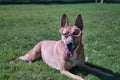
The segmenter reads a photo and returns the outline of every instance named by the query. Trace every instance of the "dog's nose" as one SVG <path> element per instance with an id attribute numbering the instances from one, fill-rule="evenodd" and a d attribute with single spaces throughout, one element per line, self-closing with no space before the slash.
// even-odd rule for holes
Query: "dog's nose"
<path id="1" fill-rule="evenodd" d="M 73 38 L 71 36 L 67 39 L 66 43 L 66 47 L 71 50 L 72 48 L 73 50 L 74 45 Z"/>
<path id="2" fill-rule="evenodd" d="M 67 43 L 67 47 L 71 47 L 72 46 L 72 42 L 68 42 L 70 43 Z"/>
<path id="3" fill-rule="evenodd" d="M 71 42 L 69 42 L 66 44 L 68 49 L 72 49 L 73 44 L 72 40 Z"/>

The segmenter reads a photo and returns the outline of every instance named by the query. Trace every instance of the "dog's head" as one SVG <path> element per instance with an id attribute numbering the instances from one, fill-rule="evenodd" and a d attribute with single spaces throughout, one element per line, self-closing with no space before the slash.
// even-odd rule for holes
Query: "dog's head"
<path id="1" fill-rule="evenodd" d="M 76 48 L 81 41 L 82 39 L 82 33 L 83 27 L 82 16 L 80 15 L 78 15 L 75 21 L 75 25 L 71 27 L 69 26 L 68 19 L 66 14 L 63 14 L 62 19 L 61 17 L 61 22 L 60 31 L 62 38 L 61 36 L 63 43 L 64 41 L 64 45 L 66 49 L 66 54 L 68 57 L 72 57 L 74 53 L 75 48 Z"/>

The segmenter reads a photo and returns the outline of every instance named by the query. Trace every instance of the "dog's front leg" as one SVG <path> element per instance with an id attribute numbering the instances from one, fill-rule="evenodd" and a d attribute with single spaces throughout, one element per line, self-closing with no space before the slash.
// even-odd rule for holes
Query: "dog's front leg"
<path id="1" fill-rule="evenodd" d="M 61 74 L 63 74 L 71 78 L 78 80 L 85 80 L 83 78 L 77 75 L 73 74 L 66 70 L 60 70 Z"/>
<path id="2" fill-rule="evenodd" d="M 73 74 L 69 72 L 70 67 L 67 65 L 65 65 L 65 61 L 61 61 L 65 59 L 61 59 L 59 61 L 61 62 L 59 63 L 60 69 L 60 73 L 65 75 L 73 79 L 78 80 L 85 80 L 83 78 L 77 75 Z"/>

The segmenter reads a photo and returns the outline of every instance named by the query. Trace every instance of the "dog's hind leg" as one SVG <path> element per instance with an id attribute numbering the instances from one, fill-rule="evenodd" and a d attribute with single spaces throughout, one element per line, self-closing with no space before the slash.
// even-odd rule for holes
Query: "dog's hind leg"
<path id="1" fill-rule="evenodd" d="M 27 56 L 19 56 L 21 57 L 17 57 L 14 61 L 13 59 L 10 63 L 13 63 L 19 60 L 25 61 L 29 63 L 31 63 L 31 60 L 29 60 L 25 57 Z"/>
<path id="2" fill-rule="evenodd" d="M 36 59 L 40 57 L 41 57 L 41 44 L 39 42 L 35 47 L 26 54 L 23 56 L 21 56 L 10 62 L 12 63 L 17 61 L 20 60 L 26 61 L 30 63 Z"/>

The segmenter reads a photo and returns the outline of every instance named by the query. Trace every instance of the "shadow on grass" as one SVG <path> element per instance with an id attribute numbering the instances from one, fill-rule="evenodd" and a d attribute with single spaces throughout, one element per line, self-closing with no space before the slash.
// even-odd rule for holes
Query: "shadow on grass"
<path id="1" fill-rule="evenodd" d="M 75 74 L 82 73 L 84 77 L 85 76 L 88 76 L 86 75 L 91 74 L 96 76 L 101 80 L 120 80 L 120 73 L 115 73 L 111 70 L 98 66 L 90 63 L 85 63 L 86 65 L 92 68 L 95 68 L 109 74 L 112 74 L 114 76 L 106 76 L 102 74 L 95 72 L 92 71 L 84 68 L 83 67 L 79 68 L 80 67 L 75 67 L 70 70 L 70 72 Z"/>

